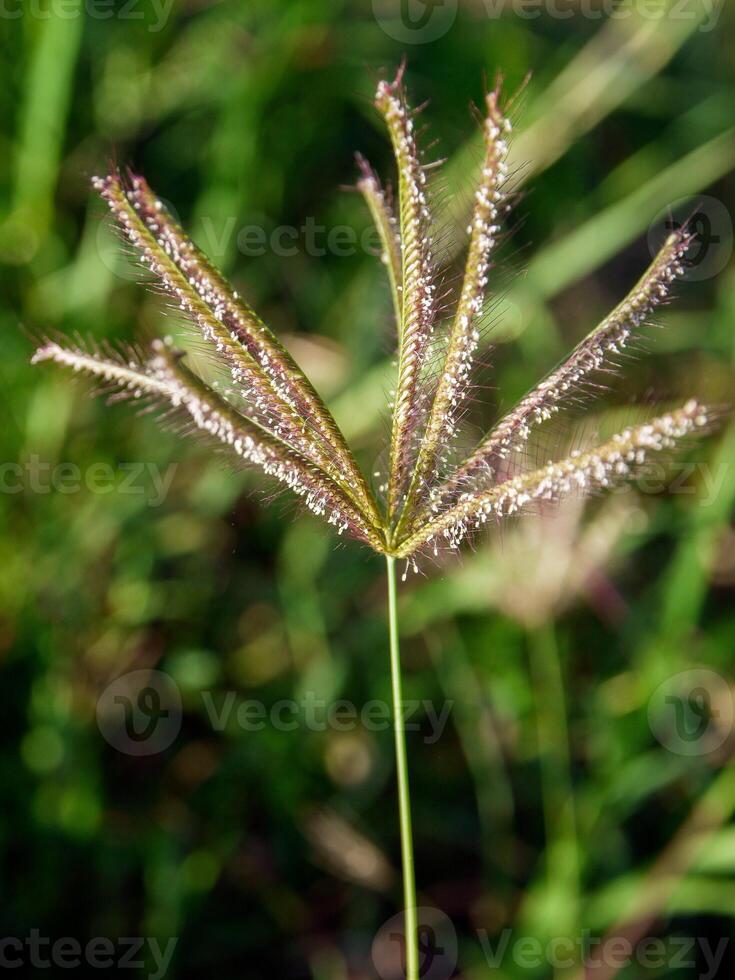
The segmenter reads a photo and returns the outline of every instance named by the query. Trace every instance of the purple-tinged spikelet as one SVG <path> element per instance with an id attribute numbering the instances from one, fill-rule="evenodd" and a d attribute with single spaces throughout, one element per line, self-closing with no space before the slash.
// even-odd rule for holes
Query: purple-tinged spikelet
<path id="1" fill-rule="evenodd" d="M 536 387 L 529 392 L 513 410 L 507 414 L 452 476 L 452 484 L 460 485 L 480 473 L 492 476 L 498 462 L 508 457 L 512 451 L 520 449 L 528 439 L 532 429 L 558 412 L 564 401 L 580 390 L 593 372 L 601 369 L 610 359 L 623 350 L 654 310 L 669 297 L 672 282 L 684 272 L 683 259 L 690 242 L 686 234 L 676 233 L 669 238 L 645 274 L 622 303 L 583 340 L 576 347 L 567 359 Z"/>
<path id="2" fill-rule="evenodd" d="M 420 380 L 429 346 L 435 311 L 435 281 L 430 238 L 431 217 L 428 207 L 426 175 L 418 157 L 413 120 L 402 93 L 402 69 L 393 82 L 380 81 L 374 101 L 385 120 L 392 142 L 398 173 L 398 193 L 401 239 L 401 317 L 399 329 L 399 353 L 398 376 L 392 422 L 389 489 L 389 511 L 392 520 L 398 515 L 404 503 L 403 497 L 410 475 L 413 436 L 419 423 L 421 391 Z"/>
<path id="3" fill-rule="evenodd" d="M 438 479 L 440 462 L 446 455 L 455 434 L 459 412 L 467 392 L 475 354 L 480 338 L 477 322 L 483 311 L 491 255 L 496 245 L 501 228 L 499 222 L 505 198 L 505 186 L 508 176 L 508 135 L 511 130 L 511 123 L 498 108 L 499 92 L 497 88 L 486 96 L 487 113 L 483 127 L 485 157 L 468 232 L 470 238 L 463 283 L 442 369 L 412 476 L 412 507 L 404 507 L 400 527 L 410 526 L 414 507 L 420 505 L 425 489 L 434 486 Z"/>
<path id="4" fill-rule="evenodd" d="M 647 460 L 651 454 L 674 448 L 682 438 L 706 429 L 712 421 L 709 411 L 694 399 L 680 409 L 664 415 L 642 425 L 624 430 L 602 445 L 588 452 L 578 453 L 487 489 L 463 494 L 455 505 L 428 522 L 402 542 L 397 552 L 397 557 L 409 557 L 428 547 L 436 553 L 441 545 L 455 550 L 465 537 L 492 519 L 503 519 L 539 501 L 553 501 L 572 494 L 586 494 L 612 486 L 633 475 Z"/>
<path id="5" fill-rule="evenodd" d="M 88 374 L 98 378 L 107 386 L 132 398 L 140 398 L 146 395 L 166 397 L 168 388 L 157 380 L 146 376 L 141 360 L 132 354 L 128 357 L 110 352 L 104 357 L 97 351 L 87 350 L 80 346 L 63 345 L 53 340 L 48 340 L 36 349 L 31 359 L 32 364 L 50 361 L 63 365 L 78 373 Z"/>
<path id="6" fill-rule="evenodd" d="M 333 477 L 344 480 L 361 504 L 370 507 L 371 499 L 364 480 L 328 410 L 291 357 L 257 316 L 232 289 L 178 226 L 141 177 L 133 175 L 126 184 L 117 173 L 103 179 L 95 178 L 93 182 L 146 267 L 150 269 L 185 314 L 196 323 L 203 337 L 229 365 L 232 378 L 261 425 L 297 449 Z"/>
<path id="7" fill-rule="evenodd" d="M 308 460 L 273 437 L 264 429 L 245 417 L 184 366 L 182 354 L 163 341 L 153 341 L 150 357 L 146 360 L 101 357 L 78 348 L 66 347 L 50 341 L 35 351 L 33 363 L 50 360 L 102 379 L 106 385 L 120 390 L 130 397 L 155 399 L 191 421 L 196 429 L 232 450 L 243 462 L 256 467 L 294 492 L 313 513 L 326 519 L 341 534 L 345 532 L 379 551 L 383 550 L 380 534 L 370 525 L 345 493 Z"/>

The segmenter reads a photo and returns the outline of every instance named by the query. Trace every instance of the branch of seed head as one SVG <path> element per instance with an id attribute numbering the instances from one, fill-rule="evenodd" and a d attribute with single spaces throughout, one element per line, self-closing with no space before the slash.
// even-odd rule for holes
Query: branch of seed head
<path id="1" fill-rule="evenodd" d="M 278 437 L 286 440 L 334 479 L 345 480 L 356 503 L 373 511 L 376 523 L 379 518 L 365 481 L 331 415 L 293 360 L 253 311 L 249 309 L 173 220 L 142 178 L 133 176 L 129 187 L 124 186 L 118 174 L 93 181 L 127 237 L 139 253 L 141 260 L 158 278 L 167 292 L 197 326 L 203 337 L 229 364 L 233 381 L 241 388 L 260 424 Z"/>
<path id="2" fill-rule="evenodd" d="M 468 231 L 470 238 L 462 287 L 439 380 L 418 454 L 405 506 L 398 527 L 398 534 L 409 524 L 426 488 L 436 484 L 438 472 L 455 435 L 460 408 L 466 397 L 474 357 L 480 337 L 476 322 L 483 309 L 491 254 L 495 248 L 500 227 L 498 223 L 505 196 L 503 190 L 507 178 L 508 134 L 511 129 L 509 120 L 504 117 L 498 106 L 499 93 L 497 89 L 486 96 L 487 113 L 483 128 L 485 144 L 485 157 L 480 184 L 476 192 L 473 212 Z"/>
<path id="3" fill-rule="evenodd" d="M 339 534 L 347 533 L 380 552 L 385 551 L 382 537 L 371 524 L 370 516 L 359 509 L 348 496 L 344 488 L 328 477 L 310 461 L 269 433 L 254 421 L 243 416 L 183 365 L 182 354 L 161 341 L 153 341 L 151 358 L 142 363 L 132 359 L 126 364 L 51 342 L 40 347 L 33 356 L 32 362 L 52 361 L 99 378 L 133 398 L 152 398 L 171 406 L 193 422 L 195 428 L 228 447 L 244 462 L 255 466 L 293 491 L 310 510 L 336 527 Z"/>
<path id="4" fill-rule="evenodd" d="M 588 493 L 611 486 L 632 476 L 651 454 L 674 448 L 685 437 L 709 427 L 713 420 L 713 412 L 695 400 L 690 400 L 681 408 L 639 426 L 626 429 L 596 449 L 582 453 L 574 453 L 564 460 L 553 462 L 531 473 L 520 475 L 492 488 L 463 494 L 455 505 L 406 537 L 394 550 L 396 556 L 409 558 L 418 552 L 432 549 L 436 555 L 440 546 L 456 549 L 467 534 L 479 528 L 492 518 L 500 520 L 538 501 L 556 500 L 573 493 Z"/>
<path id="5" fill-rule="evenodd" d="M 400 71 L 394 82 L 380 81 L 374 102 L 385 120 L 391 138 L 398 171 L 398 189 L 402 267 L 402 303 L 397 383 L 392 423 L 389 486 L 389 510 L 392 518 L 399 513 L 409 474 L 411 458 L 410 450 L 412 434 L 420 423 L 418 408 L 420 375 L 426 354 L 434 318 L 434 280 L 430 233 L 430 215 L 427 202 L 426 175 L 418 157 L 414 131 L 414 124 L 403 96 Z"/>
<path id="6" fill-rule="evenodd" d="M 144 204 L 143 196 L 147 194 L 142 178 L 132 178 L 135 189 L 125 189 L 119 175 L 112 175 L 102 180 L 96 180 L 95 185 L 108 204 L 124 233 L 140 254 L 141 262 L 158 277 L 165 289 L 196 324 L 205 340 L 213 345 L 216 352 L 231 362 L 231 373 L 236 386 L 244 389 L 253 415 L 274 433 L 308 452 L 308 442 L 304 421 L 276 388 L 274 379 L 268 377 L 247 344 L 221 322 L 220 318 L 200 297 L 205 288 L 196 284 L 210 281 L 212 274 L 204 259 L 200 262 L 187 256 L 185 246 L 169 242 L 171 219 L 155 201 Z"/>
<path id="7" fill-rule="evenodd" d="M 361 154 L 356 154 L 356 160 L 362 176 L 358 179 L 356 186 L 363 195 L 378 233 L 381 246 L 381 260 L 386 267 L 388 274 L 396 322 L 396 329 L 400 343 L 402 308 L 402 258 L 398 222 L 386 193 L 383 189 L 377 176 L 367 160 Z"/>
<path id="8" fill-rule="evenodd" d="M 683 258 L 692 239 L 685 233 L 679 232 L 670 236 L 644 275 L 623 302 L 585 338 L 580 342 L 564 362 L 534 388 L 510 411 L 445 482 L 432 488 L 428 507 L 419 519 L 426 520 L 428 514 L 443 509 L 452 497 L 470 487 L 487 485 L 496 479 L 498 468 L 508 457 L 526 444 L 534 428 L 553 416 L 588 385 L 590 376 L 626 347 L 654 310 L 668 298 L 672 283 L 684 273 Z"/>

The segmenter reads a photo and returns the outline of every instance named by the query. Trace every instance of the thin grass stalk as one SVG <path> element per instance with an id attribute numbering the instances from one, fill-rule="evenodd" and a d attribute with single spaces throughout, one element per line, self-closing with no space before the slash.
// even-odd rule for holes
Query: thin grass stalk
<path id="1" fill-rule="evenodd" d="M 527 631 L 530 672 L 534 697 L 546 846 L 546 875 L 549 886 L 558 894 L 562 889 L 565 901 L 556 922 L 560 924 L 564 937 L 573 940 L 579 927 L 580 861 L 567 708 L 564 678 L 557 635 L 553 622 L 547 621 Z M 570 969 L 558 966 L 553 973 L 556 978 L 566 976 Z"/>
<path id="2" fill-rule="evenodd" d="M 393 712 L 401 842 L 404 903 L 404 920 L 406 963 L 406 980 L 419 980 L 417 911 L 410 793 L 403 709 L 403 701 L 397 609 L 397 594 L 395 560 L 392 556 L 386 555 L 388 591 L 390 648 Z"/>

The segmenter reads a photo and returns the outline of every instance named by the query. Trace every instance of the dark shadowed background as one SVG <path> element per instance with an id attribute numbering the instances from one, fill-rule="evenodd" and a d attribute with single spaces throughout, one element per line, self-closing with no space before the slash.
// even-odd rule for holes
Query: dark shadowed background
<path id="1" fill-rule="evenodd" d="M 1 0 L 0 271 L 2 282 L 0 569 L 2 965 L 19 976 L 123 969 L 140 976 L 349 980 L 393 977 L 389 920 L 401 900 L 392 743 L 384 709 L 389 690 L 383 565 L 356 546 L 340 542 L 281 497 L 268 507 L 256 477 L 167 432 L 129 405 L 108 407 L 62 371 L 29 365 L 32 335 L 55 329 L 123 342 L 177 328 L 152 290 L 143 288 L 89 188 L 89 178 L 116 163 L 138 168 L 303 363 L 371 473 L 382 448 L 391 343 L 390 300 L 362 201 L 353 191 L 356 149 L 389 176 L 391 150 L 370 100 L 376 80 L 407 56 L 409 92 L 426 109 L 428 159 L 448 159 L 439 177 L 442 226 L 461 244 L 477 154 L 477 125 L 470 108 L 501 69 L 509 95 L 531 80 L 514 104 L 514 162 L 525 180 L 494 280 L 503 299 L 493 312 L 477 425 L 522 394 L 623 295 L 643 270 L 668 221 L 693 214 L 699 240 L 677 298 L 600 403 L 568 413 L 550 438 L 567 439 L 577 426 L 602 431 L 671 398 L 732 399 L 735 350 L 735 269 L 732 264 L 735 149 L 735 20 L 724 0 L 433 0 L 233 0 L 33 0 Z M 592 977 L 728 977 L 735 961 L 735 779 L 733 726 L 735 429 L 721 431 L 633 491 L 490 533 L 454 565 L 409 576 L 402 594 L 406 697 L 416 704 L 409 738 L 420 901 L 446 914 L 425 932 L 429 980 L 576 976 L 567 953 L 610 932 L 631 941 Z"/>

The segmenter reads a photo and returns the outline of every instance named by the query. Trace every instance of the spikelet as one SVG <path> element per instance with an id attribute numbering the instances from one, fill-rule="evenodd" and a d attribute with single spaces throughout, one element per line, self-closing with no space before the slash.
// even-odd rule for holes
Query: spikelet
<path id="1" fill-rule="evenodd" d="M 583 453 L 576 453 L 560 461 L 552 462 L 532 472 L 508 480 L 489 489 L 463 494 L 455 505 L 424 525 L 400 544 L 396 557 L 411 557 L 418 551 L 430 548 L 437 554 L 440 544 L 455 550 L 469 533 L 480 528 L 491 518 L 503 519 L 538 501 L 552 501 L 574 494 L 584 494 L 610 487 L 635 474 L 637 468 L 643 465 L 652 454 L 675 448 L 680 440 L 697 432 L 706 430 L 712 423 L 711 412 L 695 400 L 691 400 L 678 410 L 666 414 L 642 425 L 624 430 L 596 449 Z"/>
<path id="2" fill-rule="evenodd" d="M 245 417 L 184 366 L 183 355 L 158 339 L 152 345 L 150 358 L 146 360 L 101 357 L 78 348 L 65 347 L 55 342 L 49 342 L 38 348 L 33 357 L 33 364 L 48 360 L 65 365 L 75 371 L 99 377 L 110 387 L 118 389 L 130 397 L 155 399 L 183 413 L 199 430 L 230 449 L 244 462 L 257 467 L 295 493 L 311 511 L 335 526 L 339 534 L 346 533 L 380 551 L 384 550 L 380 535 L 369 524 L 337 484 L 330 480 L 308 460 L 275 438 L 256 423 Z"/>
<path id="3" fill-rule="evenodd" d="M 669 297 L 672 282 L 684 272 L 683 259 L 691 240 L 686 233 L 677 232 L 669 237 L 647 271 L 622 303 L 591 332 L 551 374 L 525 396 L 516 407 L 507 414 L 452 476 L 452 484 L 459 485 L 481 471 L 492 475 L 497 464 L 526 443 L 533 428 L 558 412 L 564 401 L 580 389 L 592 373 L 600 369 L 627 346 L 637 330 L 645 323 L 655 308 Z"/>
<path id="4" fill-rule="evenodd" d="M 146 396 L 167 398 L 168 388 L 161 381 L 147 374 L 143 360 L 131 351 L 127 357 L 117 352 L 109 351 L 104 357 L 98 350 L 89 350 L 81 346 L 64 345 L 49 339 L 36 349 L 31 359 L 31 364 L 38 364 L 48 360 L 69 368 L 76 373 L 88 374 L 100 379 L 104 384 L 105 390 L 114 390 L 131 398 L 140 399 Z"/>
<path id="5" fill-rule="evenodd" d="M 477 322 L 483 309 L 490 259 L 500 231 L 499 220 L 505 196 L 504 186 L 507 180 L 508 133 L 511 129 L 510 122 L 498 108 L 499 92 L 497 88 L 486 96 L 487 113 L 483 128 L 485 155 L 480 183 L 475 195 L 475 203 L 468 231 L 470 239 L 461 292 L 441 373 L 416 461 L 409 495 L 413 506 L 404 508 L 399 528 L 407 526 L 413 516 L 413 507 L 420 503 L 425 488 L 434 485 L 438 476 L 437 460 L 451 443 L 456 431 L 458 413 L 466 395 L 474 357 L 480 337 Z"/>

